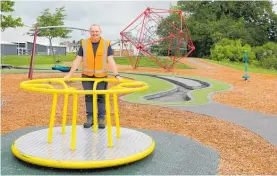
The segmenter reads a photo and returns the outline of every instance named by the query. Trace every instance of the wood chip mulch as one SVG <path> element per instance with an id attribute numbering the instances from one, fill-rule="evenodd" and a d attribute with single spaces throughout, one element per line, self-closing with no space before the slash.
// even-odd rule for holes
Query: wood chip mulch
<path id="1" fill-rule="evenodd" d="M 219 174 L 277 174 L 277 148 L 270 144 L 261 137 L 237 125 L 216 118 L 179 110 L 149 105 L 144 105 L 132 104 L 119 101 L 120 121 L 122 127 L 138 128 L 151 130 L 164 131 L 176 133 L 192 138 L 207 146 L 214 148 L 220 155 L 220 159 Z M 19 83 L 27 79 L 27 74 L 3 74 L 2 77 L 2 96 L 3 104 L 1 108 L 2 112 L 1 125 L 1 135 L 21 128 L 31 126 L 48 126 L 51 111 L 52 95 L 27 91 L 19 88 Z M 85 121 L 84 96 L 79 96 L 78 119 L 77 123 L 81 124 Z M 55 124 L 61 124 L 62 111 L 63 105 L 63 97 L 59 95 Z M 35 73 L 35 79 L 40 78 L 63 77 L 63 74 L 47 74 Z M 72 108 L 72 103 L 69 104 L 67 124 L 71 124 Z M 249 83 L 242 82 L 235 87 L 235 91 L 241 91 L 241 85 L 249 85 Z M 214 97 L 217 101 L 220 97 L 224 100 L 227 96 L 223 93 Z M 81 84 L 70 84 L 73 86 L 81 88 Z M 246 98 L 246 96 L 240 96 L 237 100 Z M 262 104 L 259 110 L 266 110 Z M 231 76 L 239 81 L 240 77 Z M 70 97 L 68 102 L 72 102 L 72 97 Z M 249 100 L 250 103 L 258 100 Z M 217 78 L 224 79 L 222 75 Z M 255 95 L 250 99 L 256 99 Z M 77 74 L 74 76 L 78 77 L 81 76 Z M 260 77 L 255 79 L 263 80 Z M 255 83 L 252 79 L 251 83 Z M 230 95 L 233 93 L 226 93 Z M 251 95 L 249 92 L 247 96 Z"/>

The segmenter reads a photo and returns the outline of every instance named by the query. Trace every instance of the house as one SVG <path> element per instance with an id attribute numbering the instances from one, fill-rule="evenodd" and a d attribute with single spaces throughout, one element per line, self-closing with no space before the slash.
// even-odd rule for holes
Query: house
<path id="1" fill-rule="evenodd" d="M 1 54 L 2 56 L 7 55 L 17 55 L 17 46 L 16 44 L 4 41 L 1 41 Z"/>
<path id="2" fill-rule="evenodd" d="M 111 44 L 113 51 L 113 56 L 115 57 L 119 57 L 132 55 L 133 51 L 133 48 L 131 43 L 125 43 L 123 47 L 121 40 L 117 39 L 119 40 L 113 40 L 112 39 Z"/>
<path id="3" fill-rule="evenodd" d="M 22 42 L 16 41 L 18 42 L 11 42 L 1 41 L 1 55 L 31 55 L 33 46 L 33 42 L 28 41 Z M 46 43 L 36 43 L 36 54 L 43 55 L 51 55 L 52 53 L 51 49 L 50 51 L 50 46 Z M 51 47 L 53 47 L 54 53 L 56 55 L 67 55 L 66 46 L 56 45 L 55 44 Z"/>
<path id="4" fill-rule="evenodd" d="M 17 45 L 17 51 L 18 55 L 31 55 L 33 46 L 33 42 L 28 41 L 24 42 L 12 42 Z M 43 55 L 51 55 L 52 53 L 52 52 L 48 43 L 46 43 L 36 42 L 36 48 L 35 50 L 36 54 Z M 52 46 L 54 51 L 54 54 L 57 55 L 66 55 L 66 46 L 61 46 L 53 44 Z"/>
<path id="5" fill-rule="evenodd" d="M 75 43 L 68 41 L 64 42 L 63 42 L 60 44 L 66 46 L 66 52 L 70 53 L 74 52 L 72 53 L 76 53 L 79 49 L 80 45 L 79 43 Z"/>

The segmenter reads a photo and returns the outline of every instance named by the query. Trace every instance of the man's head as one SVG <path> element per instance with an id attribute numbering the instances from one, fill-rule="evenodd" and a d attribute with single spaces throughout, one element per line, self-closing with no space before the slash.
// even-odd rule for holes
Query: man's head
<path id="1" fill-rule="evenodd" d="M 101 33 L 101 29 L 99 25 L 95 24 L 94 24 L 90 26 L 90 34 L 93 41 L 98 41 L 100 38 Z"/>

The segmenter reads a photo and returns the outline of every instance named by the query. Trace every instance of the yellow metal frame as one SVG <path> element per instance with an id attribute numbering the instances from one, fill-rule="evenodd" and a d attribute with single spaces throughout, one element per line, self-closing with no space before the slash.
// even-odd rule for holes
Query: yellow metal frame
<path id="1" fill-rule="evenodd" d="M 152 140 L 152 145 L 147 149 L 139 153 L 123 158 L 121 158 L 113 160 L 90 161 L 63 161 L 51 160 L 40 158 L 34 157 L 29 155 L 23 154 L 18 150 L 14 144 L 12 146 L 12 151 L 15 156 L 24 161 L 30 163 L 42 166 L 58 168 L 73 169 L 83 169 L 96 168 L 100 168 L 116 166 L 130 163 L 144 158 L 153 152 L 153 151 L 155 147 L 155 143 L 153 139 Z"/>
<path id="2" fill-rule="evenodd" d="M 103 94 L 105 95 L 106 103 L 106 114 L 108 134 L 108 147 L 113 147 L 112 138 L 112 131 L 110 109 L 110 95 L 113 95 L 113 99 L 116 127 L 116 137 L 120 139 L 120 128 L 118 106 L 118 101 L 117 94 L 129 93 L 141 91 L 148 89 L 148 85 L 146 83 L 138 81 L 124 79 L 119 82 L 117 79 L 105 78 L 71 78 L 67 80 L 60 78 L 49 78 L 47 79 L 38 79 L 25 81 L 20 84 L 20 88 L 31 91 L 35 92 L 52 93 L 53 97 L 52 107 L 49 125 L 48 136 L 48 143 L 52 142 L 53 129 L 55 120 L 56 109 L 57 103 L 58 94 L 64 94 L 64 104 L 62 120 L 62 134 L 65 134 L 66 118 L 67 114 L 68 100 L 68 95 L 73 95 L 73 114 L 72 123 L 71 146 L 71 150 L 76 150 L 76 125 L 78 105 L 78 95 L 83 94 L 88 94 L 93 95 L 93 118 L 94 124 L 98 124 L 97 121 L 97 101 L 96 95 Z M 94 85 L 92 90 L 77 90 L 73 87 L 68 87 L 66 83 L 70 81 L 94 81 Z M 97 90 L 96 88 L 98 83 L 103 81 L 118 83 L 118 85 L 114 86 L 107 90 Z M 58 89 L 51 85 L 46 83 L 49 82 L 57 83 L 63 86 L 63 89 Z M 97 132 L 99 126 L 94 125 L 93 131 Z M 16 150 L 13 146 L 13 149 L 16 153 Z M 34 160 L 39 160 L 38 158 Z"/>

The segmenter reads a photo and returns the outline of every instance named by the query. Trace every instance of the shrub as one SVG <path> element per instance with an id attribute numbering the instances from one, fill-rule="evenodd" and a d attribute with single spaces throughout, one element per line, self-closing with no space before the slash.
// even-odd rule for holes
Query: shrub
<path id="1" fill-rule="evenodd" d="M 265 67 L 263 68 L 271 69 L 273 68 L 277 70 L 277 43 L 269 42 L 262 46 L 258 46 L 254 48 L 255 55 L 258 62 L 260 66 Z"/>
<path id="2" fill-rule="evenodd" d="M 248 57 L 249 63 L 255 59 L 255 55 L 253 51 L 252 50 L 251 46 L 247 44 L 243 45 L 242 44 L 241 40 L 232 40 L 225 38 L 215 44 L 215 47 L 211 49 L 211 58 L 214 60 L 220 61 L 222 60 L 226 60 L 234 62 L 236 61 L 239 62 L 243 62 L 244 52 L 247 51 L 248 53 Z"/>

